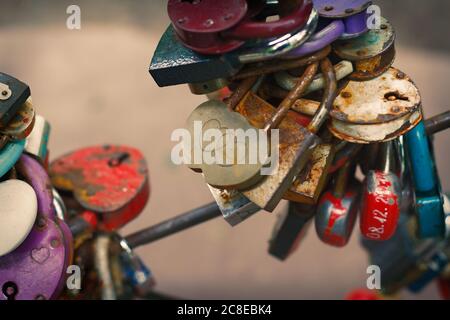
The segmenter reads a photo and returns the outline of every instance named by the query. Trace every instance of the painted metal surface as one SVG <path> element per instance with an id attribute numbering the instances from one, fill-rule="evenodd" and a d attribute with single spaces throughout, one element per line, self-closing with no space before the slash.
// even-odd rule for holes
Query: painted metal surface
<path id="1" fill-rule="evenodd" d="M 111 231 L 121 227 L 139 215 L 148 201 L 150 190 L 147 165 L 145 159 L 139 150 L 130 147 L 106 145 L 84 148 L 63 156 L 52 162 L 50 166 L 50 175 L 55 188 L 73 192 L 76 199 L 84 209 L 95 212 L 101 216 L 99 228 Z"/>
<path id="2" fill-rule="evenodd" d="M 335 42 L 333 48 L 336 55 L 342 59 L 348 60 L 353 62 L 355 66 L 355 72 L 349 77 L 355 81 L 368 81 L 380 76 L 386 72 L 392 65 L 395 59 L 396 54 L 395 47 L 395 32 L 388 20 L 381 18 L 381 29 L 371 29 L 365 34 L 357 38 L 349 40 Z"/>
<path id="3" fill-rule="evenodd" d="M 358 200 L 359 194 L 355 189 L 347 191 L 343 198 L 337 198 L 331 192 L 326 192 L 319 201 L 315 222 L 316 230 L 319 237 L 322 241 L 332 246 L 341 247 L 345 246 L 348 242 L 351 236 L 356 221 L 358 210 Z"/>
<path id="4" fill-rule="evenodd" d="M 33 227 L 37 214 L 37 199 L 34 190 L 26 183 L 20 180 L 8 180 L 0 183 L 0 201 L 1 205 L 0 210 L 0 257 L 6 255 L 14 250 L 27 238 Z"/>
<path id="5" fill-rule="evenodd" d="M 6 126 L 12 119 L 19 109 L 31 95 L 30 89 L 28 85 L 13 77 L 4 73 L 0 73 L 0 126 Z"/>
<path id="6" fill-rule="evenodd" d="M 271 238 L 269 242 L 269 254 L 280 260 L 285 260 L 295 252 L 299 246 L 302 240 L 305 236 L 309 225 L 315 213 L 315 206 L 312 206 L 289 202 L 288 210 L 277 217 L 277 221 L 273 229 Z"/>
<path id="7" fill-rule="evenodd" d="M 36 160 L 24 154 L 18 164 L 18 169 L 32 187 L 37 196 L 37 209 L 38 215 L 33 228 L 24 242 L 15 250 L 9 254 L 0 258 L 0 284 L 2 288 L 0 299 L 32 300 L 49 299 L 57 297 L 63 286 L 67 267 L 71 263 L 72 253 L 72 241 L 71 234 L 64 222 L 57 219 L 55 208 L 53 204 L 52 192 L 49 177 L 41 165 Z"/>
<path id="8" fill-rule="evenodd" d="M 267 22 L 260 22 L 252 20 L 250 17 L 245 19 L 230 30 L 226 30 L 223 35 L 226 38 L 233 39 L 252 40 L 260 38 L 270 38 L 283 36 L 293 31 L 304 27 L 311 15 L 313 8 L 312 0 L 298 0 L 296 2 L 297 6 L 292 8 L 291 12 L 284 14 L 280 13 L 280 17 L 278 20 Z"/>
<path id="9" fill-rule="evenodd" d="M 279 38 L 271 39 L 253 46 L 246 47 L 228 54 L 217 56 L 208 56 L 199 54 L 181 44 L 176 37 L 173 27 L 171 25 L 163 35 L 158 45 L 151 62 L 149 72 L 159 86 L 167 86 L 188 83 L 204 83 L 216 79 L 224 79 L 229 78 L 236 74 L 243 65 L 249 63 L 265 61 L 284 55 L 303 44 L 309 38 L 316 28 L 318 20 L 318 16 L 317 11 L 313 10 L 306 24 L 302 29 L 294 31 Z"/>
<path id="10" fill-rule="evenodd" d="M 6 135 L 13 139 L 21 140 L 26 138 L 31 132 L 35 124 L 35 110 L 32 104 L 31 98 L 29 98 L 18 110 L 17 112 L 7 125 L 3 126 L 4 127 L 0 126 L 0 135 Z"/>
<path id="11" fill-rule="evenodd" d="M 356 38 L 361 36 L 369 30 L 367 26 L 368 25 L 367 21 L 369 16 L 365 10 L 357 14 L 352 15 L 342 19 L 344 23 L 345 27 L 345 33 L 339 38 L 345 40 Z"/>
<path id="12" fill-rule="evenodd" d="M 398 69 L 391 68 L 382 76 L 369 81 L 363 82 L 350 81 L 337 97 L 330 115 L 335 119 L 354 124 L 379 124 L 394 120 L 417 111 L 421 104 L 421 97 L 418 89 L 411 79 Z"/>
<path id="13" fill-rule="evenodd" d="M 443 201 L 440 183 L 436 168 L 432 147 L 427 135 L 424 122 L 421 122 L 416 128 L 407 134 L 405 139 L 411 166 L 416 196 L 416 210 L 418 221 L 418 228 L 419 234 L 422 238 L 437 237 L 443 237 L 446 231 L 445 216 L 443 209 Z"/>
<path id="14" fill-rule="evenodd" d="M 339 20 L 335 20 L 330 22 L 330 23 L 315 33 L 302 45 L 297 48 L 292 50 L 281 58 L 285 59 L 297 59 L 321 50 L 341 37 L 345 30 L 345 26 L 343 22 Z"/>
<path id="15" fill-rule="evenodd" d="M 184 45 L 199 53 L 206 54 L 222 54 L 236 49 L 244 44 L 244 41 L 231 39 L 228 40 L 221 37 L 220 33 L 235 26 L 243 20 L 247 13 L 248 6 L 246 0 L 226 0 L 218 2 L 214 0 L 188 1 L 169 0 L 167 7 L 168 14 L 170 19 L 178 36 Z"/>
<path id="16" fill-rule="evenodd" d="M 372 1 L 364 0 L 340 0 L 338 1 L 334 0 L 313 0 L 314 6 L 319 12 L 322 17 L 331 18 L 345 18 L 354 15 L 363 11 L 367 9 L 371 5 Z"/>
<path id="17" fill-rule="evenodd" d="M 13 168 L 13 167 L 19 159 L 24 149 L 25 145 L 25 140 L 17 140 L 13 141 L 7 142 L 5 146 L 0 150 L 0 178 L 4 176 L 7 172 Z"/>
<path id="18" fill-rule="evenodd" d="M 360 230 L 362 235 L 372 240 L 379 241 L 383 241 L 387 240 L 393 236 L 397 227 L 400 211 L 401 186 L 398 176 L 391 172 L 375 171 L 369 171 L 366 177 L 361 203 L 360 220 Z"/>

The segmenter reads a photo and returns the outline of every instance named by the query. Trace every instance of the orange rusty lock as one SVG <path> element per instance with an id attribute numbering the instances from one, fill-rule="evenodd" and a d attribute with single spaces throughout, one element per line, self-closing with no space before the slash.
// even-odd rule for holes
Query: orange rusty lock
<path id="1" fill-rule="evenodd" d="M 57 159 L 50 164 L 50 175 L 55 188 L 59 190 L 72 192 L 74 197 L 85 210 L 93 212 L 98 216 L 98 230 L 115 231 L 137 217 L 143 210 L 149 198 L 150 190 L 147 165 L 143 156 L 139 150 L 125 146 L 118 146 L 107 145 L 84 148 L 68 154 Z"/>

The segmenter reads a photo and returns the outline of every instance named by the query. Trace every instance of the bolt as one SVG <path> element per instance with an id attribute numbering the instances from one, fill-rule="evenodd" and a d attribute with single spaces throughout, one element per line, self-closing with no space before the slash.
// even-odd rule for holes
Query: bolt
<path id="1" fill-rule="evenodd" d="M 354 9 L 350 8 L 349 8 L 345 10 L 345 13 L 350 14 L 354 12 Z"/>
<path id="2" fill-rule="evenodd" d="M 2 95 L 5 96 L 9 95 L 8 94 L 8 91 L 4 90 L 3 92 L 2 90 Z"/>
<path id="3" fill-rule="evenodd" d="M 325 6 L 324 9 L 326 11 L 330 11 L 334 10 L 334 7 L 332 6 Z"/>
<path id="4" fill-rule="evenodd" d="M 204 24 L 206 27 L 210 27 L 214 24 L 214 20 L 212 19 L 207 19 L 204 23 Z"/>
<path id="5" fill-rule="evenodd" d="M 406 77 L 405 73 L 401 72 L 398 72 L 396 76 L 398 80 L 399 79 L 404 79 Z"/>

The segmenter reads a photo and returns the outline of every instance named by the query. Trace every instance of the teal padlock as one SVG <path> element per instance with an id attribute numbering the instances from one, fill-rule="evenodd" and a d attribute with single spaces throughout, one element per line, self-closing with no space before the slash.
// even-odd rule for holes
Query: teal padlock
<path id="1" fill-rule="evenodd" d="M 4 176 L 7 172 L 11 170 L 18 160 L 22 154 L 24 150 L 25 144 L 25 140 L 17 140 L 15 141 L 11 141 L 6 144 L 0 151 L 0 178 Z"/>

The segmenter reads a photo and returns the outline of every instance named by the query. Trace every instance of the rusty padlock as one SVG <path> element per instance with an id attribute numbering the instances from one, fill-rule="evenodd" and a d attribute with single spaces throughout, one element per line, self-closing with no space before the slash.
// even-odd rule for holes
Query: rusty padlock
<path id="1" fill-rule="evenodd" d="M 421 103 L 421 97 L 419 91 L 411 79 L 398 69 L 390 68 L 387 72 L 375 79 L 363 82 L 350 81 L 342 90 L 336 99 L 330 115 L 332 119 L 328 125 L 329 130 L 339 139 L 354 143 L 367 144 L 377 142 L 385 142 L 393 140 L 413 129 L 422 120 Z"/>

